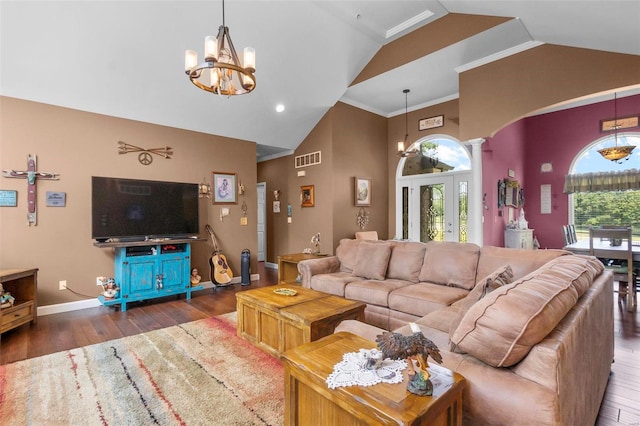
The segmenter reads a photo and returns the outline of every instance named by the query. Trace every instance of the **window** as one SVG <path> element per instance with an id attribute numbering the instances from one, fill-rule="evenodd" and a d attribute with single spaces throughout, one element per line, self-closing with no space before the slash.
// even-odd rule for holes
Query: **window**
<path id="1" fill-rule="evenodd" d="M 587 189 L 569 195 L 570 223 L 574 223 L 579 240 L 588 238 L 588 230 L 590 226 L 609 225 L 632 225 L 634 236 L 640 236 L 640 188 L 630 190 L 606 191 L 593 192 Z M 599 149 L 616 145 L 614 136 L 610 135 L 594 142 L 588 146 L 576 157 L 570 170 L 571 175 L 602 172 L 617 172 L 628 171 L 633 174 L 640 173 L 640 134 L 635 133 L 618 134 L 618 145 L 633 145 L 637 147 L 628 158 L 619 164 L 606 160 L 598 153 Z"/>

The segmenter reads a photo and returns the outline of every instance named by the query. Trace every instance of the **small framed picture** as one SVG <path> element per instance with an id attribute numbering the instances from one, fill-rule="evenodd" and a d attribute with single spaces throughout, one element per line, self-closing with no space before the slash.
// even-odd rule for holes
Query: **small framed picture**
<path id="1" fill-rule="evenodd" d="M 60 192 L 46 191 L 46 207 L 66 207 L 66 192 Z"/>
<path id="2" fill-rule="evenodd" d="M 0 190 L 0 206 L 3 207 L 13 207 L 17 206 L 17 191 L 13 190 Z"/>
<path id="3" fill-rule="evenodd" d="M 301 186 L 301 206 L 304 207 L 314 207 L 315 203 L 314 190 L 314 185 L 304 185 L 306 186 Z"/>
<path id="4" fill-rule="evenodd" d="M 236 173 L 217 172 L 213 171 L 213 190 L 214 194 L 213 199 L 213 204 L 237 204 L 236 181 Z"/>
<path id="5" fill-rule="evenodd" d="M 371 200 L 372 182 L 371 178 L 354 177 L 354 202 L 355 206 L 371 206 Z"/>
<path id="6" fill-rule="evenodd" d="M 420 119 L 419 122 L 419 131 L 425 130 L 433 128 L 443 127 L 444 125 L 444 115 L 438 115 L 440 116 L 436 116 L 428 118 Z"/>
<path id="7" fill-rule="evenodd" d="M 273 212 L 276 213 L 280 213 L 281 210 L 280 201 L 273 201 Z"/>

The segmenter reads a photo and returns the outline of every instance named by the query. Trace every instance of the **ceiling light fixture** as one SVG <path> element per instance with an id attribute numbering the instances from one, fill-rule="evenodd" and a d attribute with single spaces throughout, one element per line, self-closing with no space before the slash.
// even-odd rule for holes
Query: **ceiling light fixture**
<path id="1" fill-rule="evenodd" d="M 244 50 L 244 68 L 238 57 L 230 37 L 229 30 L 225 23 L 224 0 L 222 0 L 222 7 L 223 23 L 219 28 L 217 37 L 205 36 L 204 61 L 198 65 L 198 53 L 193 50 L 186 50 L 185 55 L 185 71 L 192 83 L 201 89 L 212 93 L 229 96 L 245 94 L 254 90 L 256 86 L 255 71 L 255 49 L 247 46 Z"/>
<path id="2" fill-rule="evenodd" d="M 402 157 L 407 157 L 417 155 L 421 152 L 417 149 L 409 150 L 405 150 L 405 145 L 407 144 L 409 135 L 408 134 L 408 94 L 410 91 L 410 89 L 404 89 L 403 92 L 405 95 L 405 133 L 404 140 L 397 143 L 397 147 L 398 155 Z"/>
<path id="3" fill-rule="evenodd" d="M 628 160 L 630 155 L 636 146 L 632 145 L 624 145 L 618 146 L 618 129 L 620 125 L 617 119 L 617 93 L 614 93 L 614 126 L 613 124 L 615 142 L 615 146 L 601 149 L 597 151 L 606 159 L 616 163 L 621 164 L 623 160 Z"/>

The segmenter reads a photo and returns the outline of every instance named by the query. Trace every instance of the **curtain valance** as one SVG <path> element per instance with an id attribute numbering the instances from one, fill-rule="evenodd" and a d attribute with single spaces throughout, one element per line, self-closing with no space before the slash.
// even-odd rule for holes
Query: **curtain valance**
<path id="1" fill-rule="evenodd" d="M 640 189 L 640 172 L 636 169 L 629 169 L 629 170 L 610 172 L 599 172 L 579 174 L 567 175 L 565 179 L 564 189 L 564 193 L 589 192 L 616 191 Z"/>

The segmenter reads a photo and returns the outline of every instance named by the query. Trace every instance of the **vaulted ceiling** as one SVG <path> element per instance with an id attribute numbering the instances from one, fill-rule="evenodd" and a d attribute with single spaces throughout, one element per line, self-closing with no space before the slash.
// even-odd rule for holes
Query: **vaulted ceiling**
<path id="1" fill-rule="evenodd" d="M 221 1 L 0 1 L 0 94 L 69 108 L 257 142 L 259 159 L 294 150 L 328 110 L 339 100 L 389 118 L 404 112 L 403 88 L 410 88 L 410 110 L 457 98 L 459 72 L 545 43 L 640 55 L 640 0 L 567 0 L 551 1 L 403 0 L 319 1 L 226 0 L 225 7 L 226 22 L 237 50 L 250 46 L 256 48 L 257 88 L 251 94 L 229 98 L 209 94 L 191 85 L 184 73 L 184 50 L 195 49 L 202 56 L 204 36 L 215 35 L 222 22 Z M 421 31 L 429 36 L 428 41 L 393 56 L 393 60 L 377 64 L 375 55 L 391 49 L 398 38 Z M 281 103 L 287 109 L 277 114 L 274 106 Z"/>

